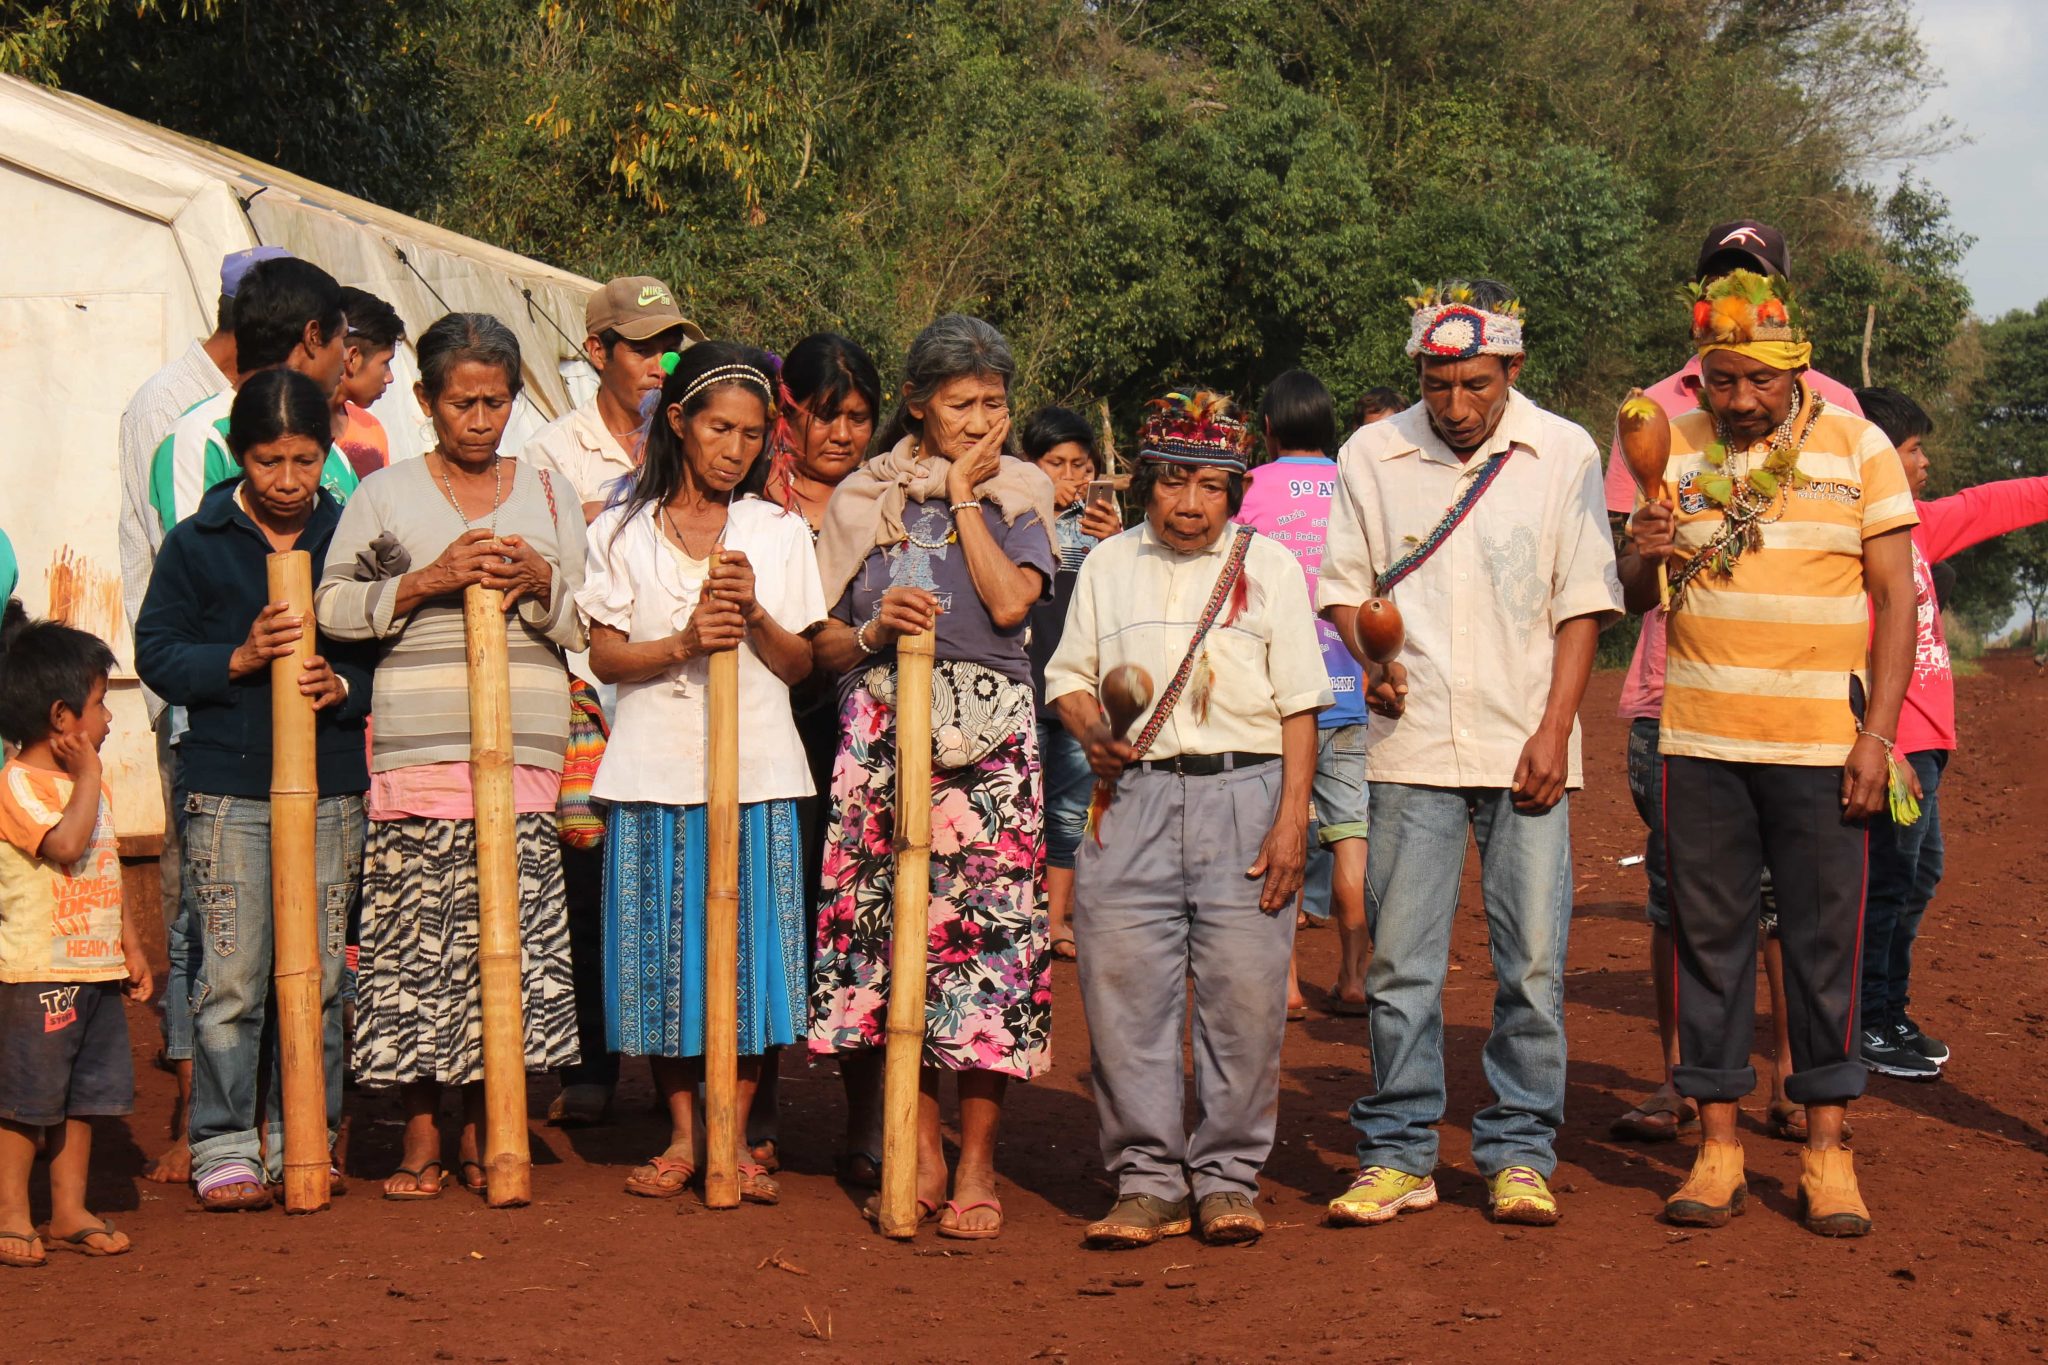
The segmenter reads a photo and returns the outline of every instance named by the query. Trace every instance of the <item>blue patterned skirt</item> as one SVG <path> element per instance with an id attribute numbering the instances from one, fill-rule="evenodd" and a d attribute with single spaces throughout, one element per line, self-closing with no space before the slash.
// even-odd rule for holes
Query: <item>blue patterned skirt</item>
<path id="1" fill-rule="evenodd" d="M 697 1057 L 704 1051 L 706 807 L 623 802 L 612 806 L 608 826 L 604 904 L 607 1043 L 613 1052 L 640 1056 Z M 806 1032 L 808 991 L 807 948 L 808 917 L 803 888 L 796 802 L 780 799 L 740 806 L 738 1052 L 745 1057 L 794 1042 Z"/>

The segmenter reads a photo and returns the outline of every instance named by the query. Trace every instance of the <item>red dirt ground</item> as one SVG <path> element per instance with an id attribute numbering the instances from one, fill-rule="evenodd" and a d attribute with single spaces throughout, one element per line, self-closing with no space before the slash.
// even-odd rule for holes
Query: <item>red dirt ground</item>
<path id="1" fill-rule="evenodd" d="M 1057 969 L 1056 1070 L 1046 1082 L 1013 1089 L 1001 1158 L 1010 1227 L 996 1243 L 885 1242 L 828 1174 L 841 1111 L 835 1072 L 785 1064 L 783 1204 L 719 1214 L 620 1194 L 625 1167 L 661 1145 L 643 1072 L 630 1067 L 620 1126 L 571 1134 L 535 1124 L 535 1206 L 497 1213 L 457 1191 L 424 1206 L 379 1202 L 370 1181 L 394 1164 L 397 1128 L 387 1103 L 355 1094 L 354 1193 L 317 1217 L 200 1215 L 185 1193 L 139 1182 L 144 1156 L 161 1146 L 172 1084 L 146 1064 L 157 1038 L 146 1018 L 133 1021 L 141 1099 L 132 1125 L 107 1124 L 96 1156 L 96 1204 L 136 1237 L 136 1253 L 114 1262 L 59 1256 L 38 1272 L 0 1272 L 0 1313 L 13 1361 L 361 1358 L 456 1360 L 951 1361 L 1542 1359 L 1991 1360 L 2040 1356 L 2048 1330 L 2048 1089 L 2038 1051 L 2048 1036 L 2048 923 L 2040 906 L 2048 683 L 2023 659 L 1999 659 L 1959 686 L 1964 748 L 1942 785 L 1949 875 L 1922 931 L 1916 1014 L 1956 1051 L 1944 1080 L 1927 1086 L 1877 1077 L 1852 1115 L 1875 1235 L 1839 1243 L 1808 1236 L 1793 1220 L 1797 1151 L 1761 1133 L 1762 1095 L 1744 1110 L 1753 1199 L 1749 1215 L 1719 1232 L 1679 1232 L 1656 1217 L 1690 1155 L 1685 1146 L 1635 1147 L 1608 1140 L 1606 1126 L 1656 1075 L 1640 871 L 1614 864 L 1641 844 L 1624 781 L 1616 674 L 1597 676 L 1586 706 L 1588 791 L 1576 798 L 1577 913 L 1570 953 L 1571 1094 L 1557 1180 L 1566 1216 L 1554 1230 L 1495 1228 L 1469 1160 L 1469 1116 L 1484 1102 L 1478 1055 L 1489 1011 L 1491 973 L 1469 880 L 1447 1001 L 1451 1109 L 1443 1128 L 1442 1207 L 1377 1230 L 1323 1229 L 1320 1210 L 1354 1167 L 1346 1106 L 1366 1086 L 1363 1021 L 1317 1015 L 1289 1032 L 1277 1147 L 1261 1197 L 1272 1231 L 1253 1249 L 1207 1248 L 1187 1238 L 1127 1255 L 1081 1251 L 1081 1225 L 1107 1205 L 1085 1068 L 1088 1049 L 1071 967 Z M 1334 933 L 1303 934 L 1303 980 L 1326 985 L 1335 960 Z M 531 1100 L 541 1113 L 554 1083 L 536 1080 Z"/>

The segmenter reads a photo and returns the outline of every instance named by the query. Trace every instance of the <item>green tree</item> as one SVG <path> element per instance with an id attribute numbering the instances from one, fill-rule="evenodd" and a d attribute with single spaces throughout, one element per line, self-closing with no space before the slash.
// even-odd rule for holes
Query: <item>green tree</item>
<path id="1" fill-rule="evenodd" d="M 1934 476 L 1942 492 L 1994 480 L 2048 475 L 2048 300 L 2029 311 L 2015 311 L 1980 328 L 1984 370 L 1973 385 L 1960 428 L 1938 430 L 1934 441 Z M 2037 639 L 2041 615 L 2048 610 L 2048 528 L 2036 527 L 1982 544 L 1956 558 L 1958 585 L 1954 607 L 1984 631 L 1994 630 L 2004 622 L 2016 601 L 2027 606 Z"/>

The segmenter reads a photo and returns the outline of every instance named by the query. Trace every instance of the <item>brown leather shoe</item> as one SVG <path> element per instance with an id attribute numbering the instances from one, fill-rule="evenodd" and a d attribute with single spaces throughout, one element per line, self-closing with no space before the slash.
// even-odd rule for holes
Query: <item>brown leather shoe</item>
<path id="1" fill-rule="evenodd" d="M 1820 1151 L 1809 1148 L 1802 1151 L 1800 1190 L 1803 1221 L 1808 1230 L 1823 1236 L 1850 1237 L 1867 1235 L 1872 1229 L 1872 1221 L 1861 1197 L 1853 1166 L 1853 1154 L 1846 1147 Z"/>
<path id="2" fill-rule="evenodd" d="M 1263 1234 L 1266 1225 L 1248 1195 L 1235 1191 L 1212 1193 L 1201 1200 L 1197 1206 L 1196 1219 L 1203 1241 L 1217 1245 L 1241 1245 L 1257 1241 Z"/>
<path id="3" fill-rule="evenodd" d="M 1084 1236 L 1085 1246 L 1097 1249 L 1131 1249 L 1151 1245 L 1167 1237 L 1186 1235 L 1191 1227 L 1188 1200 L 1170 1201 L 1147 1195 L 1121 1196 L 1105 1217 L 1089 1225 Z"/>
<path id="4" fill-rule="evenodd" d="M 1687 1181 L 1666 1201 L 1665 1210 L 1666 1221 L 1685 1226 L 1720 1227 L 1743 1212 L 1747 1197 L 1743 1152 L 1740 1142 L 1702 1141 Z"/>

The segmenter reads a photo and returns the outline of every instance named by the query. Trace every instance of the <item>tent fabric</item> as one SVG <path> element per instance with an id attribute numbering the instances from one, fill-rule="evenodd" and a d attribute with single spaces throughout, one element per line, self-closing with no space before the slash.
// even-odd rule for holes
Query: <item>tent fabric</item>
<path id="1" fill-rule="evenodd" d="M 596 282 L 336 191 L 230 151 L 140 121 L 71 94 L 0 75 L 0 304 L 0 524 L 13 539 L 21 565 L 20 595 L 31 614 L 57 615 L 108 639 L 121 663 L 110 695 L 117 721 L 104 756 L 121 834 L 136 852 L 163 830 L 155 761 L 119 597 L 117 428 L 128 398 L 155 370 L 213 327 L 221 257 L 258 243 L 278 244 L 394 305 L 413 338 L 447 310 L 489 312 L 508 324 L 520 341 L 525 387 L 505 445 L 515 452 L 544 423 L 566 412 L 595 385 L 580 352 L 584 303 Z M 408 345 L 394 360 L 395 383 L 373 410 L 388 429 L 394 459 L 418 455 L 432 442 L 411 390 L 417 371 Z"/>

